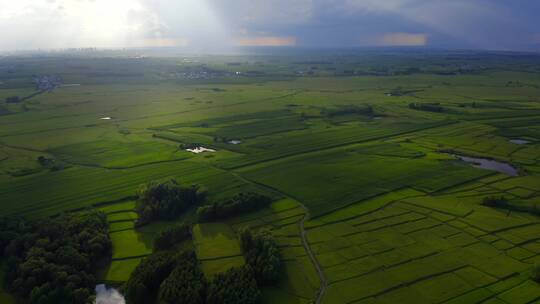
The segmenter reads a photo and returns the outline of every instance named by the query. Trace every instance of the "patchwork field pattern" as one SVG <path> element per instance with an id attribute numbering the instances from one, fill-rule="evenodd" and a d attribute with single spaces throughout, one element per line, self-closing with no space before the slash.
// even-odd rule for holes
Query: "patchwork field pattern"
<path id="1" fill-rule="evenodd" d="M 430 54 L 412 52 L 402 56 L 379 52 L 354 55 L 301 57 L 293 56 L 215 56 L 188 58 L 77 58 L 78 64 L 57 57 L 0 59 L 0 216 L 44 217 L 91 207 L 106 212 L 113 249 L 111 264 L 97 271 L 98 280 L 118 285 L 125 281 L 143 258 L 152 253 L 153 238 L 162 230 L 181 221 L 194 222 L 193 240 L 182 245 L 195 249 L 206 278 L 245 263 L 237 236 L 242 226 L 270 230 L 278 242 L 283 264 L 283 274 L 276 285 L 262 289 L 262 303 L 448 303 L 527 304 L 540 302 L 540 285 L 532 279 L 533 266 L 540 263 L 540 59 L 530 56 L 490 54 L 486 57 L 458 52 Z M 263 210 L 211 223 L 197 223 L 196 208 L 190 209 L 179 219 L 135 228 L 135 194 L 141 183 L 174 178 L 184 185 L 198 184 L 208 189 L 208 203 L 250 191 L 268 194 L 275 202 Z M 17 104 L 3 102 L 6 97 L 33 95 L 32 75 L 59 74 L 69 83 L 79 84 L 36 95 Z M 513 176 L 460 161 L 457 154 L 510 164 L 520 174 Z M 494 209 L 481 203 L 488 196 L 504 196 L 507 203 Z M 178 75 L 219 70 L 216 78 L 186 79 Z M 187 147 L 206 147 L 217 151 L 197 154 L 186 151 Z M 0 299 L 11 299 L 1 289 Z"/>
<path id="2" fill-rule="evenodd" d="M 145 237 L 143 233 L 135 229 L 135 222 L 138 217 L 135 211 L 135 201 L 125 201 L 101 207 L 98 209 L 106 213 L 109 224 L 110 237 L 113 245 L 113 254 L 111 263 L 100 275 L 105 281 L 113 283 L 122 282 L 126 281 L 131 273 L 138 264 L 142 258 L 152 253 L 152 246 L 151 237 Z"/>
<path id="3" fill-rule="evenodd" d="M 449 212 L 447 208 L 438 208 L 432 204 L 424 204 L 420 197 L 391 201 L 381 207 L 358 214 L 350 213 L 343 219 L 320 219 L 307 231 L 310 243 L 323 267 L 329 283 L 328 291 L 324 299 L 324 303 L 391 303 L 398 300 L 402 303 L 462 303 L 501 300 L 513 294 L 519 294 L 521 289 L 528 290 L 529 295 L 520 295 L 525 303 L 537 300 L 540 291 L 540 287 L 529 281 L 527 272 L 540 257 L 538 234 L 540 223 L 537 219 L 514 219 L 508 222 L 504 214 L 479 206 L 464 212 Z M 437 202 L 443 206 L 444 199 Z"/>

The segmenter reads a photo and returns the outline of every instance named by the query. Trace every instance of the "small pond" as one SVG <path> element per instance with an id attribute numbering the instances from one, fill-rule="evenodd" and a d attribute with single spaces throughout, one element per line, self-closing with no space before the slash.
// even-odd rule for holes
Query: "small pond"
<path id="1" fill-rule="evenodd" d="M 472 157 L 454 154 L 454 156 L 465 162 L 469 163 L 474 167 L 483 169 L 496 171 L 502 173 L 512 176 L 519 176 L 518 169 L 511 165 L 507 163 L 502 162 L 490 159 Z"/>
<path id="2" fill-rule="evenodd" d="M 530 141 L 522 139 L 512 139 L 508 141 L 512 143 L 514 144 L 521 145 L 529 144 L 530 142 Z"/>
<path id="3" fill-rule="evenodd" d="M 242 141 L 240 140 L 231 140 L 227 142 L 230 144 L 237 145 L 242 143 Z"/>

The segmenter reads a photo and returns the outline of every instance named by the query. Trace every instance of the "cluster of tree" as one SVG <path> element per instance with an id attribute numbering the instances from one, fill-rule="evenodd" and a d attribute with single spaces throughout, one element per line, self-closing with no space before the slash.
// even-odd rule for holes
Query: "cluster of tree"
<path id="1" fill-rule="evenodd" d="M 206 304 L 232 304 L 236 303 L 253 304 L 258 302 L 261 294 L 252 271 L 248 265 L 243 267 L 232 268 L 225 272 L 217 275 L 209 286 L 207 291 Z"/>
<path id="2" fill-rule="evenodd" d="M 459 72 L 457 71 L 435 71 L 434 74 L 436 75 L 451 76 L 455 75 L 459 75 Z"/>
<path id="3" fill-rule="evenodd" d="M 54 164 L 55 159 L 45 157 L 45 156 L 42 155 L 38 157 L 37 160 L 40 165 L 44 167 L 48 167 Z"/>
<path id="4" fill-rule="evenodd" d="M 486 206 L 497 208 L 503 208 L 508 207 L 508 200 L 503 196 L 497 197 L 499 196 L 490 196 L 484 198 L 482 204 Z"/>
<path id="5" fill-rule="evenodd" d="M 162 303 L 167 304 L 204 304 L 243 303 L 248 304 L 257 303 L 260 293 L 252 271 L 248 266 L 237 268 L 233 268 L 216 276 L 211 282 L 207 281 L 199 267 L 199 263 L 193 251 L 185 251 L 178 253 L 171 251 L 165 251 L 152 254 L 141 262 L 131 275 L 124 287 L 124 294 L 128 304 Z"/>
<path id="6" fill-rule="evenodd" d="M 185 252 L 179 256 L 179 261 L 174 269 L 171 273 L 162 283 L 159 290 L 159 303 L 168 304 L 201 304 L 205 303 L 206 290 L 207 284 L 204 275 L 200 269 L 195 253 L 192 251 Z"/>
<path id="7" fill-rule="evenodd" d="M 352 105 L 345 105 L 347 106 L 342 106 L 336 109 L 324 109 L 321 114 L 328 117 L 333 117 L 345 115 L 363 115 L 372 116 L 374 113 L 373 107 L 370 105 L 364 106 L 364 107 Z"/>
<path id="8" fill-rule="evenodd" d="M 416 110 L 432 112 L 436 112 L 440 113 L 445 111 L 444 107 L 443 107 L 438 103 L 421 103 L 413 102 L 409 104 L 409 108 L 412 109 Z"/>
<path id="9" fill-rule="evenodd" d="M 82 212 L 76 213 L 64 214 L 52 219 L 46 219 L 35 222 L 28 222 L 21 219 L 6 219 L 0 220 L 0 239 L 1 253 L 7 261 L 8 267 L 6 277 L 7 286 L 8 290 L 25 303 L 92 303 L 96 281 L 93 273 L 96 265 L 101 259 L 111 257 L 111 242 L 108 235 L 108 225 L 105 214 L 100 212 Z"/>
<path id="10" fill-rule="evenodd" d="M 22 218 L 18 217 L 4 217 L 0 219 L 0 256 L 8 256 L 18 254 L 19 252 L 18 246 L 23 238 L 33 232 L 35 228 L 33 223 L 27 221 Z"/>
<path id="11" fill-rule="evenodd" d="M 276 241 L 275 240 L 270 232 L 266 230 L 260 230 L 255 232 L 247 228 L 241 231 L 240 238 L 243 253 L 247 263 L 251 268 L 256 279 L 259 284 L 267 284 L 275 282 L 279 277 L 281 266 L 280 256 Z"/>
<path id="12" fill-rule="evenodd" d="M 190 224 L 183 223 L 176 225 L 165 230 L 159 233 L 159 235 L 155 238 L 153 243 L 154 251 L 167 250 L 174 248 L 174 246 L 183 241 L 188 240 L 192 238 L 192 228 Z"/>
<path id="13" fill-rule="evenodd" d="M 490 196 L 484 198 L 482 202 L 483 205 L 494 208 L 499 208 L 503 209 L 529 213 L 537 215 L 540 215 L 540 209 L 538 209 L 537 204 L 521 204 L 517 201 L 510 202 L 506 197 L 502 196 Z"/>
<path id="14" fill-rule="evenodd" d="M 124 287 L 124 295 L 128 303 L 135 304 L 153 303 L 157 294 L 161 284 L 170 274 L 175 268 L 177 261 L 177 256 L 171 252 L 158 252 L 144 259 L 134 270 Z"/>
<path id="15" fill-rule="evenodd" d="M 480 106 L 474 101 L 470 103 L 459 103 L 458 106 L 463 108 L 468 107 L 474 108 L 478 108 Z"/>
<path id="16" fill-rule="evenodd" d="M 505 85 L 505 87 L 522 87 L 525 85 L 519 81 L 508 81 Z"/>
<path id="17" fill-rule="evenodd" d="M 423 89 L 419 89 L 407 90 L 401 87 L 398 87 L 386 93 L 387 96 L 399 97 L 400 96 L 407 96 L 414 95 L 414 93 L 425 91 Z"/>
<path id="18" fill-rule="evenodd" d="M 539 264 L 535 264 L 533 267 L 532 271 L 531 278 L 538 283 L 540 283 L 540 266 Z"/>
<path id="19" fill-rule="evenodd" d="M 56 162 L 57 161 L 53 158 L 48 158 L 42 155 L 37 158 L 38 163 L 42 166 L 42 167 L 50 169 L 52 171 L 58 171 L 64 169 L 64 164 Z"/>
<path id="20" fill-rule="evenodd" d="M 202 206 L 197 209 L 197 214 L 201 222 L 212 221 L 226 218 L 240 214 L 255 211 L 267 206 L 273 201 L 270 197 L 256 193 L 248 192 L 238 194 L 231 198 L 223 201 L 219 201 L 208 205 Z"/>
<path id="21" fill-rule="evenodd" d="M 138 197 L 136 209 L 139 216 L 137 224 L 140 225 L 156 219 L 160 219 L 169 220 L 177 217 L 188 208 L 204 201 L 207 193 L 196 185 L 188 186 L 181 186 L 176 180 L 172 179 L 164 182 L 160 182 L 154 181 L 140 186 L 137 193 Z"/>
<path id="22" fill-rule="evenodd" d="M 202 146 L 208 146 L 198 143 L 180 143 L 179 145 L 179 149 L 183 150 L 190 149 L 195 149 Z"/>
<path id="23" fill-rule="evenodd" d="M 9 96 L 11 97 L 7 97 L 5 100 L 6 103 L 19 103 L 21 100 L 22 99 L 18 96 Z"/>
<path id="24" fill-rule="evenodd" d="M 233 140 L 237 140 L 238 137 L 235 137 L 231 138 L 226 136 L 216 135 L 214 136 L 213 137 L 213 141 L 216 143 L 229 143 Z"/>

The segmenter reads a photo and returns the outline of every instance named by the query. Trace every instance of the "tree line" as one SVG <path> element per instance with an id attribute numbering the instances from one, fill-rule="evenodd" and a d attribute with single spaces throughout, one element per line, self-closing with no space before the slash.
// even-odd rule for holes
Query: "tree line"
<path id="1" fill-rule="evenodd" d="M 374 110 L 372 106 L 370 105 L 362 106 L 350 105 L 346 105 L 344 106 L 339 106 L 338 108 L 334 109 L 328 109 L 326 108 L 321 111 L 321 114 L 327 117 L 332 117 L 346 115 L 362 115 L 373 116 L 374 114 Z"/>
<path id="2" fill-rule="evenodd" d="M 141 185 L 137 192 L 137 198 L 136 211 L 138 214 L 137 226 L 143 225 L 155 220 L 171 220 L 176 218 L 188 209 L 195 206 L 203 204 L 206 198 L 207 194 L 206 190 L 197 185 L 185 186 L 179 184 L 175 179 L 164 181 L 154 181 Z M 199 221 L 204 222 L 213 221 L 227 218 L 241 214 L 258 210 L 268 206 L 272 202 L 272 198 L 265 195 L 252 192 L 244 192 L 227 199 L 200 206 L 197 210 L 197 214 Z"/>
<path id="3" fill-rule="evenodd" d="M 258 210 L 268 206 L 273 201 L 270 197 L 256 193 L 250 192 L 245 193 L 240 193 L 231 198 L 222 201 L 218 201 L 207 205 L 202 206 L 197 209 L 197 216 L 201 222 L 208 222 L 227 218 L 233 216 Z"/>
<path id="4" fill-rule="evenodd" d="M 504 196 L 489 196 L 482 199 L 482 204 L 489 207 L 503 209 L 513 211 L 525 212 L 537 215 L 540 215 L 540 209 L 538 209 L 537 204 L 528 205 L 524 204 L 519 204 L 519 201 L 510 202 L 509 199 Z"/>
<path id="5" fill-rule="evenodd" d="M 227 272 L 219 274 L 212 280 L 208 281 L 202 272 L 194 251 L 188 250 L 180 252 L 167 251 L 155 253 L 145 259 L 136 267 L 123 289 L 128 304 L 136 304 L 160 303 L 167 304 L 204 304 L 243 303 L 247 304 L 256 303 L 260 295 L 255 279 L 250 269 L 245 267 L 229 269 Z"/>
<path id="6" fill-rule="evenodd" d="M 19 103 L 21 100 L 22 99 L 18 96 L 9 96 L 11 97 L 6 97 L 5 100 L 6 103 Z"/>

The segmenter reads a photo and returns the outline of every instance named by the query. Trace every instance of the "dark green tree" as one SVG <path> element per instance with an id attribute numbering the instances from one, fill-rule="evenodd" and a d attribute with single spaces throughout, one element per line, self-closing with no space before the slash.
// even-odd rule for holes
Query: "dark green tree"
<path id="1" fill-rule="evenodd" d="M 206 303 L 209 304 L 247 304 L 258 303 L 260 296 L 260 291 L 258 288 L 257 283 L 249 266 L 238 268 L 232 268 L 225 272 L 217 275 L 216 276 L 209 286 L 207 294 Z"/>
<path id="2" fill-rule="evenodd" d="M 172 179 L 165 182 L 158 182 L 154 181 L 140 186 L 137 193 L 138 199 L 136 209 L 139 216 L 138 224 L 144 224 L 155 219 L 163 219 L 167 220 L 176 218 L 184 211 L 191 206 L 198 204 L 204 201 L 206 194 L 204 190 L 195 185 L 187 187 L 180 185 L 176 180 Z"/>
<path id="3" fill-rule="evenodd" d="M 172 248 L 177 244 L 185 240 L 188 240 L 192 238 L 192 227 L 190 224 L 182 223 L 177 225 L 176 225 L 165 230 L 159 233 L 159 234 L 154 240 L 153 246 L 155 251 L 164 250 L 168 250 Z"/>
<path id="4" fill-rule="evenodd" d="M 242 249 L 247 263 L 251 268 L 256 279 L 259 284 L 266 284 L 275 282 L 279 277 L 281 266 L 280 254 L 275 240 L 270 232 L 266 230 L 261 230 L 254 232 L 247 228 L 240 231 L 240 237 Z"/>
<path id="5" fill-rule="evenodd" d="M 204 276 L 201 270 L 200 270 L 197 258 L 193 251 L 188 251 L 179 255 L 177 265 L 175 269 L 171 273 L 161 284 L 159 292 L 159 303 L 168 304 L 201 304 L 205 303 L 206 286 L 207 284 Z"/>
<path id="6" fill-rule="evenodd" d="M 237 194 L 233 197 L 226 200 L 215 202 L 211 204 L 199 207 L 196 211 L 200 221 L 213 221 L 226 218 L 240 214 L 251 212 L 261 209 L 269 205 L 273 201 L 270 197 L 256 193 L 249 192 Z"/>
<path id="7" fill-rule="evenodd" d="M 52 219 L 44 219 L 37 222 L 29 222 L 19 219 L 0 220 L 1 231 L 0 236 L 0 245 L 8 263 L 8 268 L 6 278 L 8 289 L 24 303 L 91 303 L 93 291 L 96 281 L 92 273 L 98 261 L 111 255 L 111 242 L 108 236 L 108 224 L 104 213 L 98 212 L 81 212 L 64 214 Z"/>
<path id="8" fill-rule="evenodd" d="M 167 278 L 176 266 L 176 255 L 172 252 L 158 252 L 146 258 L 137 266 L 124 286 L 124 295 L 128 303 L 133 304 L 153 303 L 163 280 Z"/>
<path id="9" fill-rule="evenodd" d="M 538 283 L 540 283 L 540 264 L 535 264 L 533 267 L 532 271 L 531 278 Z"/>
<path id="10" fill-rule="evenodd" d="M 482 202 L 483 205 L 491 207 L 499 208 L 503 208 L 508 206 L 508 200 L 503 196 L 497 197 L 499 196 L 488 196 L 490 197 L 485 197 Z"/>

